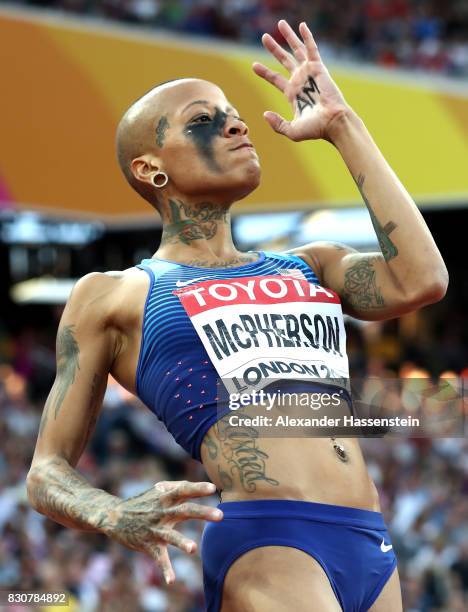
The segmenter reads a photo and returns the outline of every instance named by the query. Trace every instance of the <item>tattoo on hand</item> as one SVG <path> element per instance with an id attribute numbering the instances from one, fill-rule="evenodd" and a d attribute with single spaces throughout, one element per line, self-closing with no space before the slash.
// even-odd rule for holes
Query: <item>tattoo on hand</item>
<path id="1" fill-rule="evenodd" d="M 393 221 L 389 221 L 383 226 L 382 226 L 371 207 L 370 203 L 365 194 L 364 189 L 365 176 L 360 173 L 358 177 L 355 181 L 367 208 L 368 208 L 372 223 L 376 233 L 382 254 L 387 262 L 398 255 L 398 250 L 396 246 L 389 237 L 390 233 L 398 226 Z"/>
<path id="2" fill-rule="evenodd" d="M 55 420 L 61 408 L 68 389 L 74 383 L 76 372 L 79 368 L 79 347 L 74 335 L 74 325 L 66 325 L 63 329 L 59 331 L 57 338 L 57 376 L 51 391 L 45 405 L 40 427 L 39 436 L 41 435 L 47 422 L 50 411 L 54 411 Z"/>
<path id="3" fill-rule="evenodd" d="M 302 88 L 302 95 L 296 95 L 297 109 L 301 115 L 305 108 L 315 106 L 316 102 L 312 94 L 316 92 L 320 95 L 320 91 L 316 82 L 313 77 L 309 75 L 307 79 Z"/>
<path id="4" fill-rule="evenodd" d="M 360 260 L 355 264 L 349 267 L 345 274 L 344 279 L 343 298 L 353 307 L 360 310 L 369 310 L 383 307 L 385 303 L 384 299 L 379 289 L 376 284 L 376 273 L 373 262 L 379 259 L 371 256 Z"/>
<path id="5" fill-rule="evenodd" d="M 95 532 L 95 527 L 91 525 L 91 519 L 97 507 L 101 507 L 101 512 L 106 513 L 115 506 L 116 498 L 99 489 L 94 488 L 61 457 L 53 457 L 47 463 L 31 469 L 30 474 L 33 478 L 37 472 L 39 484 L 29 489 L 31 495 L 37 508 L 62 524 L 71 524 L 73 527 Z"/>

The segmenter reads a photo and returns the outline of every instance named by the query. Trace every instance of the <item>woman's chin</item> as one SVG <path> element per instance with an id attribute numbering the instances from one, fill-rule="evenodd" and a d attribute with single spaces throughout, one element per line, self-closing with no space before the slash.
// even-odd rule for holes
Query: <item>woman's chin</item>
<path id="1" fill-rule="evenodd" d="M 238 194 L 235 199 L 242 199 L 246 197 L 256 189 L 260 185 L 261 173 L 260 167 L 257 165 L 256 167 L 252 167 L 245 175 L 242 181 L 239 185 L 238 190 Z"/>

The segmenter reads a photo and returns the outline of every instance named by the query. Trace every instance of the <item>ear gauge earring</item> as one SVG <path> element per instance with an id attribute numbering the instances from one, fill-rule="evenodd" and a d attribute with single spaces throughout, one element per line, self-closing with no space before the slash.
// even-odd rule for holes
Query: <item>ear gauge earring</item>
<path id="1" fill-rule="evenodd" d="M 158 172 L 153 176 L 152 181 L 153 183 L 156 188 L 161 188 L 167 185 L 169 179 L 167 174 L 163 172 Z M 162 177 L 161 182 L 158 182 L 159 177 Z"/>

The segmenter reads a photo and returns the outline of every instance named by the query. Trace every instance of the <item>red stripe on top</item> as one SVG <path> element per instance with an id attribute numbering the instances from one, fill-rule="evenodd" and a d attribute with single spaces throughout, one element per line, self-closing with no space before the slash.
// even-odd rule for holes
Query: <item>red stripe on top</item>
<path id="1" fill-rule="evenodd" d="M 333 291 L 297 278 L 274 275 L 258 277 L 245 277 L 230 279 L 202 281 L 174 291 L 174 295 L 178 296 L 188 315 L 192 316 L 219 307 L 232 305 L 255 304 L 259 305 L 298 302 L 341 303 L 338 295 Z"/>

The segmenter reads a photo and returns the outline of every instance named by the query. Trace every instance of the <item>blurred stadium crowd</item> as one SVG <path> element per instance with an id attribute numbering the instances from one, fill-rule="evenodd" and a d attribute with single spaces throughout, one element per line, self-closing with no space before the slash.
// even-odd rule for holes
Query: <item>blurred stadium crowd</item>
<path id="1" fill-rule="evenodd" d="M 171 547 L 171 555 L 178 580 L 174 586 L 166 587 L 159 570 L 151 558 L 128 550 L 103 536 L 64 528 L 31 509 L 26 498 L 25 480 L 30 464 L 45 396 L 52 382 L 55 367 L 53 334 L 45 330 L 26 330 L 12 338 L 3 330 L 0 336 L 0 589 L 65 590 L 70 596 L 70 609 L 88 612 L 200 612 L 204 610 L 200 556 L 189 556 Z M 416 438 L 388 437 L 362 440 L 371 474 L 379 489 L 383 512 L 389 524 L 398 559 L 406 612 L 461 612 L 468 609 L 468 446 L 466 438 Z M 206 480 L 203 468 L 184 453 L 150 411 L 110 378 L 97 428 L 78 466 L 90 483 L 124 499 L 140 493 L 161 480 Z M 454 313 L 438 336 L 425 332 L 426 343 L 421 343 L 421 329 L 415 321 L 416 314 L 400 320 L 361 326 L 351 320 L 347 322 L 348 348 L 352 373 L 395 376 L 442 374 L 443 366 L 452 368 L 443 375 L 460 380 L 468 376 L 468 358 L 460 329 L 462 317 Z M 200 540 L 203 524 L 194 520 L 181 528 L 191 537 Z M 214 495 L 207 503 L 216 504 L 218 500 Z M 403 335 L 405 324 L 412 330 Z"/>
<path id="2" fill-rule="evenodd" d="M 90 15 L 166 29 L 182 34 L 199 35 L 258 44 L 263 33 L 268 32 L 281 42 L 282 38 L 276 27 L 278 19 L 285 18 L 295 27 L 303 20 L 307 21 L 315 34 L 323 53 L 329 58 L 370 62 L 385 66 L 427 70 L 463 77 L 468 75 L 468 3 L 464 0 L 222 0 L 16 0 L 20 3 L 52 8 L 67 12 Z"/>

